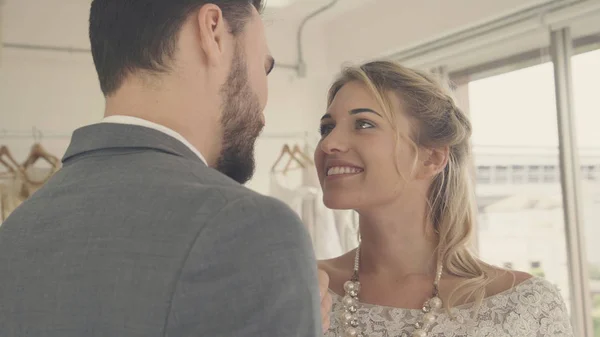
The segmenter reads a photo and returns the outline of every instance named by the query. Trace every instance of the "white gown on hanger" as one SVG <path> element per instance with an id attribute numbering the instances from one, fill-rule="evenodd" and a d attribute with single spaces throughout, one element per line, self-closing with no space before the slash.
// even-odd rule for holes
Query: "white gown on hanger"
<path id="1" fill-rule="evenodd" d="M 302 184 L 298 187 L 288 187 L 290 182 L 286 182 L 287 177 L 281 173 L 272 173 L 271 178 L 270 195 L 284 202 L 297 213 L 307 227 L 311 237 L 316 257 L 319 260 L 334 258 L 343 254 L 342 242 L 337 228 L 335 219 L 334 212 L 326 207 L 322 201 L 322 192 L 320 188 L 314 167 L 302 168 Z"/>
<path id="2" fill-rule="evenodd" d="M 354 249 L 358 247 L 359 240 L 358 239 L 358 232 L 359 228 L 358 223 L 358 215 L 355 211 L 351 210 L 333 210 L 334 214 L 336 226 L 339 234 L 343 251 L 345 253 Z"/>

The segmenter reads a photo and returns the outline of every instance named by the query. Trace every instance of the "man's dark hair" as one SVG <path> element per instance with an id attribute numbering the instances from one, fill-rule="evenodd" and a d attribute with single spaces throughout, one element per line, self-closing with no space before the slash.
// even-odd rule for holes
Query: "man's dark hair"
<path id="1" fill-rule="evenodd" d="M 191 13 L 206 4 L 211 3 L 220 7 L 232 34 L 237 35 L 242 32 L 251 14 L 252 6 L 261 12 L 263 5 L 263 0 L 93 0 L 91 5 L 89 33 L 92 54 L 103 93 L 107 96 L 115 92 L 121 85 L 123 80 L 128 73 L 137 70 L 143 70 L 151 72 L 163 72 L 168 70 L 168 61 L 172 58 L 176 48 L 177 36 L 183 24 Z"/>

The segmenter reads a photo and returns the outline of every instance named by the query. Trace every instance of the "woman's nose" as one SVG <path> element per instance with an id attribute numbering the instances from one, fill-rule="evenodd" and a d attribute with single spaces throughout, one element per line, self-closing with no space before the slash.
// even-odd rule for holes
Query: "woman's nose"
<path id="1" fill-rule="evenodd" d="M 349 146 L 348 145 L 348 141 L 346 135 L 344 135 L 342 131 L 336 128 L 335 128 L 321 140 L 320 146 L 322 151 L 328 154 L 332 154 L 338 152 L 344 152 L 348 151 Z"/>

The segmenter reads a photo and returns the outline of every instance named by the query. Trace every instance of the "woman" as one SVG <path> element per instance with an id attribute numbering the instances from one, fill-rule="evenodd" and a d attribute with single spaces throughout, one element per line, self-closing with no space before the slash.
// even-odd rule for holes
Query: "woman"
<path id="1" fill-rule="evenodd" d="M 444 90 L 432 77 L 390 62 L 372 62 L 357 68 L 347 68 L 330 89 L 327 112 L 321 120 L 321 139 L 315 154 L 315 161 L 324 195 L 324 203 L 332 209 L 354 209 L 360 214 L 360 248 L 334 259 L 320 262 L 320 267 L 328 273 L 333 301 L 331 324 L 326 336 L 572 336 L 572 332 L 564 302 L 556 288 L 548 282 L 525 273 L 503 270 L 480 261 L 469 250 L 468 241 L 476 220 L 469 167 L 471 125 L 468 119 Z"/>

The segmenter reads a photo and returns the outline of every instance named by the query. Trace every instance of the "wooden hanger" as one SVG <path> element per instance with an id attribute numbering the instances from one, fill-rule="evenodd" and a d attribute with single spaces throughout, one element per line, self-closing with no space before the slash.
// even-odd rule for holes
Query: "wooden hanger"
<path id="1" fill-rule="evenodd" d="M 31 196 L 33 192 L 43 184 L 55 173 L 59 166 L 59 159 L 46 151 L 39 143 L 35 143 L 32 147 L 29 155 L 21 167 L 23 171 L 23 178 L 25 182 L 21 188 L 20 196 L 22 199 L 26 199 Z M 48 162 L 52 168 L 47 176 L 38 181 L 33 180 L 29 175 L 27 169 L 33 165 L 40 158 Z"/>
<path id="2" fill-rule="evenodd" d="M 292 154 L 294 155 L 298 154 L 303 160 L 306 164 L 307 162 L 307 166 L 314 165 L 312 158 L 308 155 L 307 155 L 305 151 L 304 151 L 297 145 L 295 145 L 292 150 Z"/>
<path id="3" fill-rule="evenodd" d="M 301 168 L 305 168 L 311 165 L 313 163 L 311 162 L 309 157 L 308 163 L 306 160 L 305 155 L 296 144 L 293 149 L 290 151 L 289 156 L 288 162 L 286 164 L 283 170 L 284 174 L 288 172 L 292 163 L 295 162 L 299 164 Z"/>
<path id="4" fill-rule="evenodd" d="M 35 143 L 32 147 L 30 153 L 28 157 L 22 165 L 24 169 L 25 169 L 33 165 L 39 158 L 43 159 L 49 163 L 53 168 L 57 168 L 59 162 L 58 158 L 49 153 L 43 148 L 41 144 Z"/>
<path id="5" fill-rule="evenodd" d="M 4 145 L 3 145 L 1 146 L 0 147 L 0 163 L 8 169 L 10 173 L 15 173 L 15 172 L 20 166 L 11 154 L 8 148 Z"/>
<path id="6" fill-rule="evenodd" d="M 0 172 L 0 177 L 6 175 L 4 174 L 9 173 L 11 174 L 15 173 L 15 169 L 9 164 L 1 158 L 0 159 L 0 165 L 6 167 L 8 170 L 8 172 Z"/>
<path id="7" fill-rule="evenodd" d="M 285 144 L 282 148 L 282 149 L 279 156 L 273 165 L 271 169 L 271 172 L 276 172 L 276 167 L 281 161 L 284 157 L 286 155 L 288 155 L 288 161 L 284 167 L 285 168 L 281 171 L 285 174 L 289 170 L 292 163 L 294 162 L 300 165 L 300 167 L 304 168 L 306 167 L 304 162 L 296 156 L 290 148 L 288 144 Z"/>

